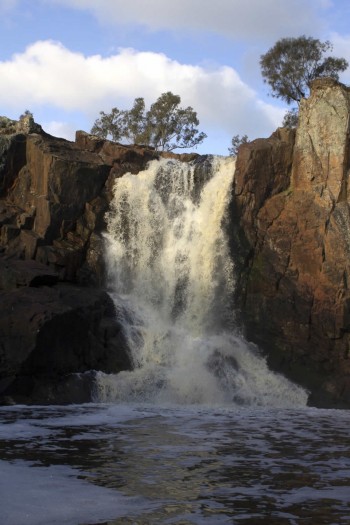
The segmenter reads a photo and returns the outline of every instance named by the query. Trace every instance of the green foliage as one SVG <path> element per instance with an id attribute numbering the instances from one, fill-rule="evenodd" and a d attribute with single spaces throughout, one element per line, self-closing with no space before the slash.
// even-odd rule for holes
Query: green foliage
<path id="1" fill-rule="evenodd" d="M 249 142 L 248 136 L 246 134 L 241 137 L 241 136 L 237 134 L 238 135 L 233 136 L 232 140 L 231 141 L 231 147 L 228 148 L 230 157 L 231 156 L 237 156 L 238 150 L 241 145 L 246 143 Z"/>
<path id="2" fill-rule="evenodd" d="M 7 117 L 3 116 L 0 116 L 0 128 L 5 128 L 15 124 L 15 121 L 12 120 Z"/>
<path id="3" fill-rule="evenodd" d="M 145 103 L 143 98 L 139 97 L 134 100 L 134 104 L 132 108 L 128 111 L 124 111 L 124 135 L 130 142 L 135 144 L 146 143 L 148 142 L 146 127 L 145 107 Z"/>
<path id="4" fill-rule="evenodd" d="M 292 128 L 298 127 L 297 126 L 298 122 L 298 110 L 297 108 L 293 108 L 285 113 L 282 124 L 283 127 Z"/>
<path id="5" fill-rule="evenodd" d="M 181 101 L 180 97 L 169 92 L 162 94 L 151 106 L 146 116 L 149 143 L 157 150 L 164 150 L 171 151 L 178 148 L 188 148 L 196 146 L 204 140 L 206 136 L 203 132 L 199 132 L 196 128 L 199 124 L 196 113 L 191 106 L 184 109 L 178 107 Z"/>
<path id="6" fill-rule="evenodd" d="M 145 103 L 143 98 L 136 98 L 131 110 L 120 110 L 114 107 L 109 115 L 100 111 L 100 118 L 96 120 L 91 130 L 92 133 L 102 138 L 110 138 L 115 141 L 125 140 L 130 143 L 152 146 L 157 150 L 171 151 L 180 148 L 193 148 L 202 142 L 206 137 L 205 133 L 201 132 L 196 128 L 199 124 L 196 112 L 190 107 L 184 109 L 179 106 L 181 100 L 179 96 L 166 91 L 151 106 L 149 110 L 145 113 Z"/>
<path id="7" fill-rule="evenodd" d="M 91 130 L 91 133 L 104 139 L 109 138 L 112 140 L 117 142 L 123 138 L 125 133 L 125 112 L 120 110 L 116 108 L 112 108 L 111 113 L 107 114 L 102 111 L 100 113 L 100 118 L 95 121 L 93 126 Z"/>
<path id="8" fill-rule="evenodd" d="M 26 117 L 28 117 L 33 118 L 33 114 L 30 110 L 26 109 L 23 114 L 20 115 L 19 120 L 21 120 Z"/>
<path id="9" fill-rule="evenodd" d="M 331 77 L 337 80 L 339 79 L 339 73 L 348 68 L 348 62 L 343 58 L 337 58 L 329 56 L 324 57 L 325 53 L 332 50 L 332 44 L 328 41 L 324 42 L 310 37 L 302 36 L 297 38 L 285 38 L 278 40 L 272 48 L 265 54 L 261 56 L 260 61 L 261 69 L 264 82 L 268 83 L 272 90 L 272 96 L 284 100 L 289 104 L 293 102 L 299 104 L 300 100 L 308 95 L 310 82 L 316 78 L 323 77 Z"/>

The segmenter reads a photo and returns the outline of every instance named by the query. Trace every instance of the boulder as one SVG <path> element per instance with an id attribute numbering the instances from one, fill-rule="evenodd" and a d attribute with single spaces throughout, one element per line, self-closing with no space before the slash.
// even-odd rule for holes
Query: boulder
<path id="1" fill-rule="evenodd" d="M 32 287 L 47 286 L 51 286 L 57 283 L 59 279 L 59 275 L 47 266 L 41 264 L 36 261 L 30 260 L 9 260 L 2 258 L 4 259 L 0 259 L 0 290 L 9 290 L 25 286 Z"/>
<path id="2" fill-rule="evenodd" d="M 55 399 L 53 393 L 60 390 L 60 385 L 72 379 L 71 374 L 82 373 L 94 370 L 98 370 L 109 373 L 131 368 L 127 345 L 125 341 L 113 302 L 106 292 L 67 284 L 58 284 L 51 287 L 22 287 L 15 290 L 0 292 L 0 301 L 2 305 L 0 320 L 0 392 L 4 398 L 9 396 L 16 401 L 27 402 L 57 402 L 63 398 Z M 51 385 L 48 399 L 40 398 L 39 392 L 48 392 L 48 385 Z"/>

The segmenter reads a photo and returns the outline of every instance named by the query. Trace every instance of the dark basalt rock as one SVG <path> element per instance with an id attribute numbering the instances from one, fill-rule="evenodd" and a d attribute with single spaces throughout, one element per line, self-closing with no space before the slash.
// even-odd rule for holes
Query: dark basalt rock
<path id="1" fill-rule="evenodd" d="M 26 260 L 6 259 L 0 259 L 0 290 L 10 290 L 14 288 L 18 288 L 24 286 L 34 287 L 45 286 L 51 286 L 59 282 L 59 277 L 58 273 L 54 271 L 47 266 L 32 260 Z"/>
<path id="2" fill-rule="evenodd" d="M 54 393 L 60 391 L 60 384 L 68 382 L 73 383 L 71 374 L 86 372 L 90 370 L 100 370 L 107 373 L 117 372 L 131 367 L 127 345 L 123 335 L 113 302 L 106 292 L 89 288 L 84 288 L 68 284 L 58 284 L 52 287 L 22 287 L 12 291 L 0 292 L 0 301 L 2 305 L 0 320 L 0 349 L 1 375 L 0 388 L 3 395 L 19 401 L 62 402 L 62 392 L 56 400 Z M 50 384 L 50 393 L 47 398 L 41 398 L 37 393 L 47 391 Z M 86 397 L 86 382 L 82 397 Z M 75 400 L 79 397 L 76 393 Z"/>
<path id="3" fill-rule="evenodd" d="M 52 137 L 44 132 L 28 115 L 18 122 L 0 118 L 0 384 L 0 402 L 24 402 L 33 403 L 82 402 L 91 400 L 95 370 L 112 373 L 131 368 L 128 350 L 116 309 L 110 297 L 103 289 L 105 278 L 102 232 L 105 228 L 104 216 L 108 206 L 114 179 L 128 171 L 136 173 L 158 154 L 148 148 L 128 147 L 101 140 L 79 131 L 75 143 Z"/>

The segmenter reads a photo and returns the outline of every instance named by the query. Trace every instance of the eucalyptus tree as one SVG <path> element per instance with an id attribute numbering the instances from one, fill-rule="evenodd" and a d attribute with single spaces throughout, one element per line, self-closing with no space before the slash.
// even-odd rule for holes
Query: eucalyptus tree
<path id="1" fill-rule="evenodd" d="M 288 104 L 297 104 L 294 108 L 286 113 L 283 124 L 292 127 L 296 125 L 300 100 L 308 96 L 310 91 L 310 84 L 312 80 L 322 77 L 330 77 L 339 81 L 339 73 L 347 70 L 348 62 L 343 58 L 339 58 L 326 54 L 333 51 L 333 45 L 328 41 L 323 42 L 311 37 L 302 36 L 297 38 L 283 38 L 277 41 L 272 48 L 260 57 L 261 72 L 264 80 L 270 87 L 272 96 L 283 100 Z"/>
<path id="2" fill-rule="evenodd" d="M 151 146 L 160 151 L 171 151 L 182 148 L 192 148 L 203 142 L 207 135 L 197 129 L 199 122 L 196 112 L 189 106 L 185 108 L 180 107 L 181 100 L 180 96 L 174 94 L 169 91 L 161 95 L 150 107 L 146 112 L 145 103 L 142 97 L 136 98 L 131 110 L 121 110 L 115 107 L 108 115 L 102 111 L 99 118 L 95 122 L 90 132 L 102 138 L 110 138 L 115 141 L 125 141 L 129 143 L 140 144 Z"/>
<path id="3" fill-rule="evenodd" d="M 248 136 L 246 134 L 242 136 L 241 137 L 238 133 L 237 135 L 233 136 L 231 140 L 231 146 L 228 148 L 230 157 L 231 156 L 237 156 L 238 150 L 241 145 L 246 143 L 249 142 Z"/>

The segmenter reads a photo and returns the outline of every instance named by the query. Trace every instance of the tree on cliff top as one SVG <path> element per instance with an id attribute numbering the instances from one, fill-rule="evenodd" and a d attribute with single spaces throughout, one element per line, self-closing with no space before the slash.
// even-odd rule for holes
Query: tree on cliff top
<path id="1" fill-rule="evenodd" d="M 265 54 L 260 57 L 260 62 L 262 74 L 265 83 L 268 83 L 272 90 L 272 96 L 283 100 L 290 104 L 295 102 L 299 105 L 301 99 L 305 97 L 309 94 L 310 81 L 320 77 L 331 77 L 337 80 L 339 79 L 339 73 L 347 69 L 349 63 L 343 58 L 338 58 L 324 55 L 333 49 L 332 45 L 329 41 L 323 42 L 317 39 L 310 37 L 302 36 L 297 38 L 283 38 L 277 41 L 273 47 Z"/>
<path id="2" fill-rule="evenodd" d="M 246 134 L 242 136 L 238 135 L 233 136 L 231 140 L 231 147 L 228 148 L 230 157 L 231 156 L 237 156 L 239 147 L 243 144 L 248 143 L 249 141 L 248 137 Z"/>
<path id="3" fill-rule="evenodd" d="M 165 92 L 151 106 L 149 110 L 145 113 L 145 103 L 143 98 L 136 98 L 133 107 L 129 110 L 121 110 L 113 107 L 110 114 L 100 112 L 100 118 L 96 120 L 91 130 L 92 133 L 102 138 L 110 138 L 115 141 L 125 140 L 130 143 L 141 144 L 153 147 L 157 150 L 171 151 L 180 148 L 191 148 L 197 146 L 206 138 L 206 134 L 198 131 L 196 127 L 199 123 L 196 112 L 190 107 L 184 108 L 179 107 L 182 98 L 170 92 Z"/>

